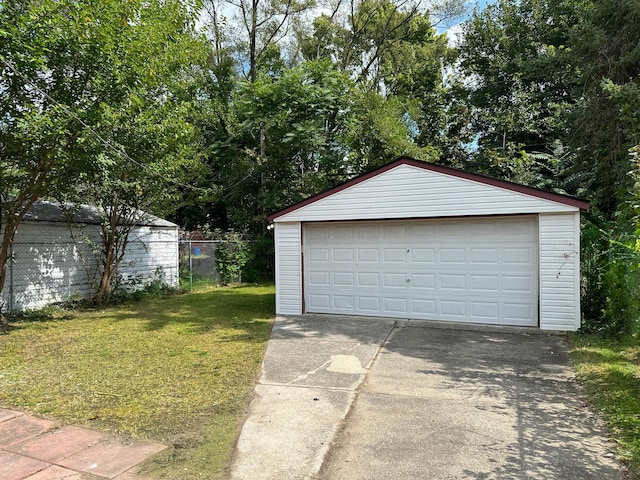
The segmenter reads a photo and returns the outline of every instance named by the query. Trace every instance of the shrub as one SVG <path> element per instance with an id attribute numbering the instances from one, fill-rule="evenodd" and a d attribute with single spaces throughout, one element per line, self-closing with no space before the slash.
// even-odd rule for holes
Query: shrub
<path id="1" fill-rule="evenodd" d="M 236 236 L 236 238 L 227 238 L 227 241 L 219 244 L 216 249 L 215 255 L 216 269 L 218 273 L 221 284 L 225 285 L 235 282 L 242 283 L 242 270 L 250 258 L 250 250 L 246 241 Z"/>
<path id="2" fill-rule="evenodd" d="M 637 247 L 635 235 L 617 231 L 616 227 L 610 227 L 600 219 L 596 217 L 584 221 L 582 232 L 582 294 L 583 330 L 614 336 L 621 336 L 633 333 L 638 329 L 638 315 L 640 311 L 640 300 L 638 294 L 640 257 Z"/>

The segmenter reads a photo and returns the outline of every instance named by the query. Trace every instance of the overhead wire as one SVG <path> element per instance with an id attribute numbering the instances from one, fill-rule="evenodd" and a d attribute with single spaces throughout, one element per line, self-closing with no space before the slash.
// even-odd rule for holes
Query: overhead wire
<path id="1" fill-rule="evenodd" d="M 20 71 L 16 66 L 9 62 L 0 54 L 0 61 L 24 81 L 54 104 L 60 108 L 70 117 L 77 121 L 105 146 L 113 151 L 122 158 L 156 176 L 177 186 L 193 190 L 201 191 L 206 193 L 212 191 L 211 189 L 189 185 L 168 177 L 156 171 L 149 166 L 134 159 L 123 150 L 113 144 L 102 136 L 92 127 L 85 122 L 65 105 L 56 100 Z"/>

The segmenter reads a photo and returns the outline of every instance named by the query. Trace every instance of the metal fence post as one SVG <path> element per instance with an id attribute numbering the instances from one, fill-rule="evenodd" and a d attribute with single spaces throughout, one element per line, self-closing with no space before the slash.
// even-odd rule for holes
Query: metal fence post
<path id="1" fill-rule="evenodd" d="M 8 312 L 11 313 L 13 312 L 14 304 L 14 261 L 13 242 L 13 238 L 9 245 L 9 301 L 9 305 Z"/>
<path id="2" fill-rule="evenodd" d="M 192 242 L 190 238 L 188 242 L 189 248 L 189 265 L 190 285 L 190 291 L 192 294 L 193 290 L 193 275 L 192 254 Z"/>

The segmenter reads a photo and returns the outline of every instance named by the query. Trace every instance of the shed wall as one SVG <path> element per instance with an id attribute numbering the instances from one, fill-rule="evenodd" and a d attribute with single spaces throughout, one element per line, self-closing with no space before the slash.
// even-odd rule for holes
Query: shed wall
<path id="1" fill-rule="evenodd" d="M 275 238 L 276 274 L 276 313 L 286 315 L 297 315 L 302 313 L 302 269 L 301 246 L 301 222 L 277 222 L 275 226 L 274 234 Z"/>
<path id="2" fill-rule="evenodd" d="M 17 311 L 40 308 L 52 303 L 68 301 L 73 298 L 88 299 L 90 283 L 96 272 L 96 260 L 86 239 L 100 244 L 100 226 L 87 224 L 71 231 L 65 223 L 23 222 L 16 231 L 12 248 L 13 258 L 3 291 L 0 295 L 0 305 L 4 305 L 4 310 Z M 128 248 L 122 263 L 120 273 L 125 281 L 129 280 L 139 286 L 154 279 L 156 271 L 160 271 L 166 283 L 176 287 L 178 283 L 178 236 L 177 227 L 145 227 L 136 228 L 131 234 Z"/>
<path id="3" fill-rule="evenodd" d="M 540 317 L 540 328 L 546 330 L 576 331 L 580 326 L 580 222 L 579 212 L 563 214 L 539 214 L 539 245 Z"/>
<path id="4" fill-rule="evenodd" d="M 319 221 L 443 217 L 477 215 L 535 214 L 542 212 L 576 212 L 576 207 L 504 189 L 499 187 L 426 170 L 408 165 L 401 165 L 383 173 L 278 217 L 275 222 L 288 221 Z"/>

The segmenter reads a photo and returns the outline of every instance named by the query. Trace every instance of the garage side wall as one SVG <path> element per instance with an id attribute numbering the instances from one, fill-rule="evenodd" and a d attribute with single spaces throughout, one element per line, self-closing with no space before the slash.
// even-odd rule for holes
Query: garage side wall
<path id="1" fill-rule="evenodd" d="M 154 279 L 173 287 L 177 287 L 179 279 L 178 267 L 179 263 L 178 254 L 178 227 L 162 227 L 142 226 L 133 230 L 130 234 L 126 252 L 120 267 L 119 273 L 125 281 L 139 282 L 143 284 Z"/>
<path id="2" fill-rule="evenodd" d="M 0 307 L 4 311 L 15 312 L 27 309 L 37 309 L 53 303 L 88 298 L 90 294 L 90 283 L 97 282 L 96 259 L 89 242 L 101 245 L 101 231 L 99 225 L 85 224 L 70 230 L 66 223 L 54 222 L 30 222 L 24 221 L 19 227 L 15 235 L 11 251 L 12 257 L 5 285 L 0 297 Z M 125 284 L 134 287 L 141 287 L 153 280 L 160 280 L 171 286 L 178 286 L 178 227 L 161 227 L 141 226 L 131 232 L 126 253 L 119 270 Z"/>
<path id="3" fill-rule="evenodd" d="M 283 315 L 297 315 L 302 314 L 302 270 L 301 247 L 301 222 L 276 222 L 274 231 L 275 239 L 276 273 L 276 313 Z"/>
<path id="4" fill-rule="evenodd" d="M 539 214 L 539 259 L 540 263 L 539 274 L 540 287 L 539 291 L 540 299 L 540 329 L 547 330 L 576 331 L 580 326 L 580 258 L 579 213 Z"/>

